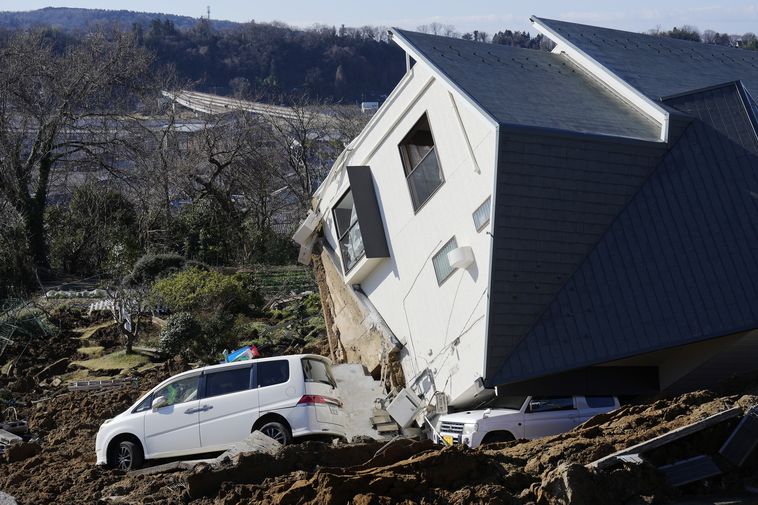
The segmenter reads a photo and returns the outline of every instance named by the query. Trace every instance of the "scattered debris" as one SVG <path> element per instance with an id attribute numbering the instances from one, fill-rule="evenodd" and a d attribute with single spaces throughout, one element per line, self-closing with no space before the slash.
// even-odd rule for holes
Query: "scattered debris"
<path id="1" fill-rule="evenodd" d="M 73 381 L 68 384 L 67 389 L 70 391 L 87 391 L 109 389 L 119 389 L 137 382 L 139 381 L 135 378 L 124 378 L 120 379 L 95 380 L 77 381 Z"/>

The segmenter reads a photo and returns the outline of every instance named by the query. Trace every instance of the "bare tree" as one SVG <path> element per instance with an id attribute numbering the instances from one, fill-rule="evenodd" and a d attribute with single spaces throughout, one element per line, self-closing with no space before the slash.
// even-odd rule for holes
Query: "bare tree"
<path id="1" fill-rule="evenodd" d="M 11 36 L 7 44 L 0 49 L 0 141 L 0 193 L 13 207 L 23 221 L 26 237 L 35 266 L 44 273 L 49 269 L 48 249 L 45 234 L 45 212 L 49 190 L 58 170 L 66 168 L 66 164 L 90 161 L 102 166 L 108 163 L 107 150 L 118 133 L 112 122 L 118 113 L 133 105 L 132 93 L 145 91 L 151 56 L 137 45 L 133 37 L 122 33 L 95 33 L 61 51 L 41 32 L 20 32 Z"/>

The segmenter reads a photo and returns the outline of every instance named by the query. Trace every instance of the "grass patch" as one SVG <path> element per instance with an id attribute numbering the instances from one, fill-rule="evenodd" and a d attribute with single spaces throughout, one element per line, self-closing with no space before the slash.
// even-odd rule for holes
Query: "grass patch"
<path id="1" fill-rule="evenodd" d="M 101 346 L 92 346 L 90 347 L 82 347 L 76 350 L 78 353 L 86 355 L 93 358 L 101 356 L 105 348 Z"/>
<path id="2" fill-rule="evenodd" d="M 82 340 L 86 340 L 91 338 L 99 331 L 103 329 L 108 328 L 116 324 L 114 321 L 109 321 L 100 324 L 84 328 L 78 328 L 72 331 L 80 334 L 79 338 Z"/>
<path id="3" fill-rule="evenodd" d="M 122 350 L 93 359 L 75 362 L 75 364 L 86 368 L 93 371 L 108 370 L 106 371 L 117 370 L 124 371 L 143 366 L 151 361 L 147 357 L 136 353 L 128 355 Z"/>

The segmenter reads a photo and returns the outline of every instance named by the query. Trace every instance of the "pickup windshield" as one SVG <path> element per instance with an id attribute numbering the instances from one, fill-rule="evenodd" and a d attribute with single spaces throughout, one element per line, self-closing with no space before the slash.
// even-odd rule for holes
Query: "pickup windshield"
<path id="1" fill-rule="evenodd" d="M 316 359 L 308 358 L 302 358 L 302 364 L 305 380 L 307 382 L 317 382 L 326 384 L 336 388 L 336 383 L 332 377 L 329 367 L 325 362 Z"/>
<path id="2" fill-rule="evenodd" d="M 490 408 L 493 409 L 505 409 L 520 410 L 526 400 L 526 396 L 495 396 L 487 400 L 476 406 L 475 410 Z"/>

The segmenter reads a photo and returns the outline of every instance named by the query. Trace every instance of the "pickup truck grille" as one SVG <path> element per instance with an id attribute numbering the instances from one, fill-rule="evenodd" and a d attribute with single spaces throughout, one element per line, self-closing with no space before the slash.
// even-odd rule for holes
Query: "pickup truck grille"
<path id="1" fill-rule="evenodd" d="M 460 434 L 464 431 L 463 430 L 464 424 L 462 423 L 446 422 L 442 422 L 440 426 L 440 432 Z"/>

